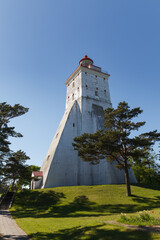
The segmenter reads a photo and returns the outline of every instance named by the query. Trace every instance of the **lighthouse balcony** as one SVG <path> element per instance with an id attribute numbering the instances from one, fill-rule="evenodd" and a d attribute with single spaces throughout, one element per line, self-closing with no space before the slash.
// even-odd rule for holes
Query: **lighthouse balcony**
<path id="1" fill-rule="evenodd" d="M 94 65 L 88 65 L 88 68 L 93 69 L 97 71 L 101 72 L 101 68 Z"/>

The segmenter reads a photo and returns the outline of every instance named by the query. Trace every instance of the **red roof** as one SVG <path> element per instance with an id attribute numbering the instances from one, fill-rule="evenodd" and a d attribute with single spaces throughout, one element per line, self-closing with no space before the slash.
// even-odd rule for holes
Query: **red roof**
<path id="1" fill-rule="evenodd" d="M 32 174 L 34 177 L 43 177 L 43 172 L 41 171 L 33 171 Z"/>
<path id="2" fill-rule="evenodd" d="M 83 60 L 90 60 L 92 63 L 93 65 L 93 61 L 90 57 L 89 59 L 87 55 L 85 55 L 84 58 L 83 58 L 79 61 L 79 65 Z"/>

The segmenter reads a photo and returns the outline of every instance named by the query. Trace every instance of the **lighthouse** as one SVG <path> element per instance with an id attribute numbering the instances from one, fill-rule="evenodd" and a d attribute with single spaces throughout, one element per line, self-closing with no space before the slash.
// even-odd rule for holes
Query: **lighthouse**
<path id="1" fill-rule="evenodd" d="M 66 98 L 66 103 L 64 115 L 54 136 L 44 161 L 41 168 L 41 172 L 43 172 L 43 176 L 38 186 L 40 188 L 46 188 L 62 186 L 90 185 L 113 184 L 125 183 L 124 172 L 118 169 L 112 164 L 102 159 L 98 165 L 91 165 L 90 163 L 82 161 L 78 155 L 78 152 L 74 149 L 72 145 L 74 137 L 80 136 L 84 133 L 94 133 L 104 127 L 104 110 L 108 107 L 112 107 L 108 82 L 110 75 L 102 70 L 101 67 L 95 66 L 93 60 L 86 55 L 79 61 L 79 65 L 77 68 L 66 81 L 65 84 L 67 89 Z M 131 169 L 130 172 L 130 182 L 137 182 Z"/>

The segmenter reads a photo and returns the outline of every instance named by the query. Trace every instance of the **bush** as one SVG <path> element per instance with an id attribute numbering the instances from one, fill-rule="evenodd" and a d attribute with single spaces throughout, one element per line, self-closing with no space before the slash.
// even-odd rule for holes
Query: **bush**
<path id="1" fill-rule="evenodd" d="M 122 223 L 137 225 L 159 225 L 160 223 L 160 219 L 158 218 L 153 217 L 151 216 L 149 211 L 145 211 L 145 210 L 141 212 L 138 212 L 138 216 L 128 216 L 127 218 L 127 215 L 122 213 L 121 216 L 121 217 L 118 221 Z"/>

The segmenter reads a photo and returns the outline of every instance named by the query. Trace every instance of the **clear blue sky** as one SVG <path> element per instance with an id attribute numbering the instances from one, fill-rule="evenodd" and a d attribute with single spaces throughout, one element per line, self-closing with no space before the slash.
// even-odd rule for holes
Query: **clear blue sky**
<path id="1" fill-rule="evenodd" d="M 115 108 L 119 102 L 124 100 L 128 102 L 131 107 L 135 107 L 140 106 L 144 111 L 140 119 L 148 122 L 142 131 L 147 131 L 156 129 L 160 130 L 160 19 L 160 0 L 80 0 L 16 0 L 12 1 L 8 0 L 0 0 L 0 102 L 5 101 L 10 104 L 19 103 L 30 109 L 28 113 L 12 121 L 11 125 L 15 126 L 17 131 L 21 132 L 25 136 L 21 139 L 12 140 L 12 150 L 22 149 L 29 155 L 31 159 L 29 163 L 40 166 L 44 159 L 52 139 L 63 115 L 65 107 L 66 87 L 64 83 L 73 71 L 77 68 L 79 60 L 86 54 L 94 60 L 95 65 L 99 66 L 106 70 L 111 74 L 109 82 L 112 103 Z"/>

